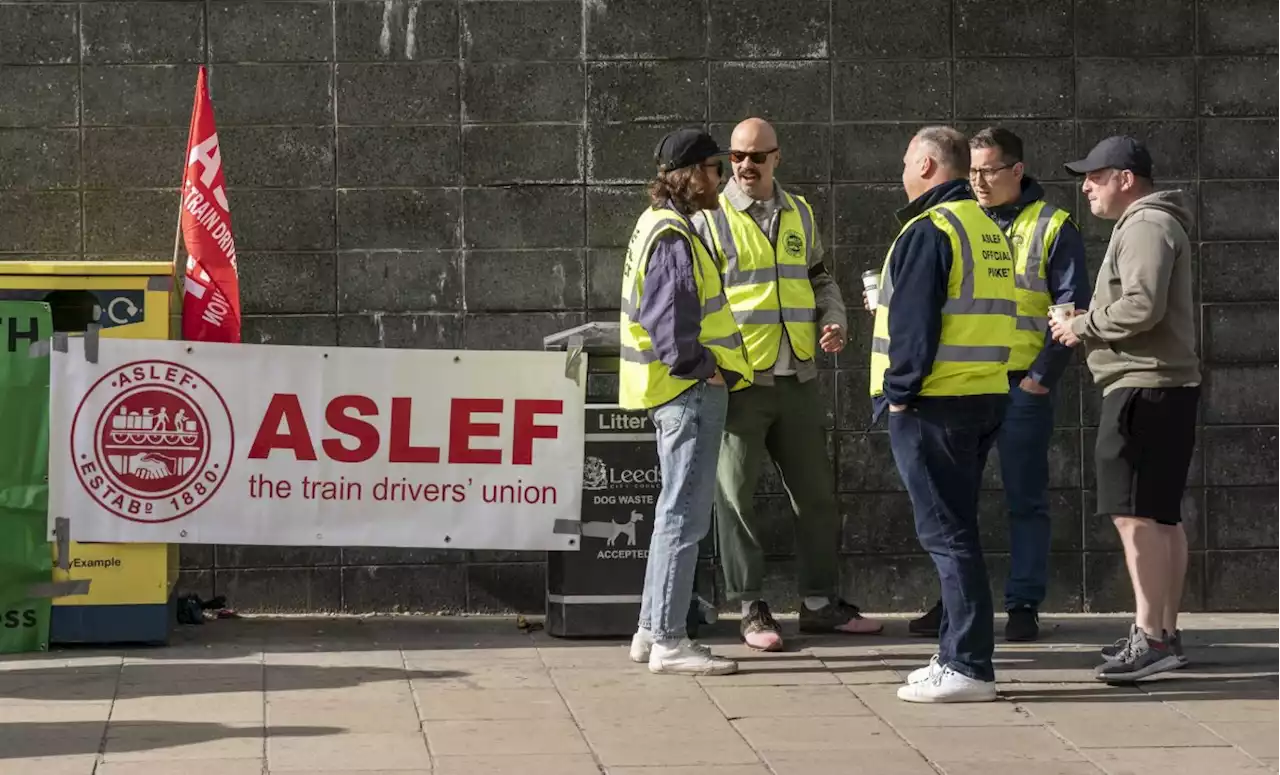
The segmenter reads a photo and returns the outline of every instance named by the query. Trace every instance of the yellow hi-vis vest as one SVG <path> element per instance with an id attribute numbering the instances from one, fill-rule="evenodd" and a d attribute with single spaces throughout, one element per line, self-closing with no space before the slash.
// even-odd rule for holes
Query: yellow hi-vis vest
<path id="1" fill-rule="evenodd" d="M 1053 301 L 1048 289 L 1047 272 L 1050 251 L 1060 230 L 1069 217 L 1068 212 L 1038 200 L 1022 210 L 1007 231 L 1014 252 L 1017 311 L 1016 329 L 1008 365 L 1009 371 L 1024 371 L 1030 368 L 1043 347 L 1048 326 L 1048 311 Z"/>
<path id="2" fill-rule="evenodd" d="M 692 246 L 694 270 L 702 313 L 699 341 L 712 352 L 719 367 L 743 375 L 733 389 L 740 390 L 749 386 L 754 376 L 748 362 L 743 342 L 725 298 L 719 273 L 710 253 L 682 215 L 670 209 L 650 207 L 640 216 L 629 242 L 623 274 L 620 322 L 619 405 L 627 409 L 648 409 L 668 403 L 698 381 L 673 377 L 654 352 L 648 332 L 638 322 L 639 312 L 648 262 L 657 237 L 672 231 L 687 239 Z"/>
<path id="3" fill-rule="evenodd" d="M 709 220 L 728 301 L 743 338 L 753 368 L 762 372 L 775 365 L 784 326 L 794 355 L 801 360 L 812 360 L 816 349 L 816 302 L 809 277 L 808 252 L 813 240 L 814 222 L 812 211 L 806 200 L 783 191 L 788 206 L 780 210 L 776 248 L 750 215 L 734 208 L 724 194 L 720 195 L 721 208 L 703 213 Z"/>
<path id="4" fill-rule="evenodd" d="M 1008 393 L 1007 362 L 1015 328 L 1016 306 L 1012 255 L 1005 235 L 973 199 L 937 204 L 904 224 L 898 236 L 915 222 L 926 217 L 949 238 L 953 257 L 949 274 L 946 301 L 943 307 L 940 339 L 932 369 L 921 387 L 920 396 L 957 396 Z M 870 367 L 870 394 L 881 395 L 884 375 L 889 365 L 889 305 L 893 294 L 892 279 L 888 270 L 891 245 L 881 272 L 879 298 L 875 316 Z M 897 314 L 915 314 L 911 309 L 900 309 Z"/>

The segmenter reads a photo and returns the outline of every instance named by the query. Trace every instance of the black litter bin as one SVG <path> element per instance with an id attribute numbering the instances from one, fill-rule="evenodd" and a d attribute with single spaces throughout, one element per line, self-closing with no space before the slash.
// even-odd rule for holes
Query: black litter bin
<path id="1" fill-rule="evenodd" d="M 563 351 L 580 349 L 587 360 L 587 381 L 581 534 L 578 551 L 548 552 L 546 607 L 546 631 L 557 637 L 622 637 L 635 633 L 656 503 L 661 481 L 653 426 L 645 410 L 625 410 L 617 406 L 619 323 L 590 323 L 544 337 L 544 349 Z M 714 620 L 714 609 L 695 595 L 689 614 L 690 636 L 695 636 L 699 624 Z"/>

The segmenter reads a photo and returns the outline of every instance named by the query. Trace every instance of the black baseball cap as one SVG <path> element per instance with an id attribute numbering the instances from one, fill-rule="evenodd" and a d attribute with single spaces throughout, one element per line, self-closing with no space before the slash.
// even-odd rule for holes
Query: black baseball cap
<path id="1" fill-rule="evenodd" d="M 661 139 L 655 150 L 655 161 L 660 171 L 666 172 L 698 164 L 708 159 L 727 155 L 728 151 L 722 150 L 712 136 L 696 127 L 687 127 L 670 132 Z"/>
<path id="2" fill-rule="evenodd" d="M 1064 164 L 1065 169 L 1077 176 L 1108 168 L 1131 171 L 1135 174 L 1148 179 L 1152 178 L 1152 162 L 1148 150 L 1142 142 L 1130 136 L 1111 136 L 1097 143 L 1085 159 Z"/>

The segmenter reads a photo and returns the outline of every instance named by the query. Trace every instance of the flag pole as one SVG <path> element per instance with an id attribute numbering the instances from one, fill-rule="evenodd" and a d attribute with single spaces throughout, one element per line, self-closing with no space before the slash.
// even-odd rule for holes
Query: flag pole
<path id="1" fill-rule="evenodd" d="M 201 65 L 198 72 L 189 125 L 188 138 L 183 150 L 180 182 L 179 187 L 179 202 L 176 218 L 174 244 L 171 263 L 174 296 L 180 300 L 185 278 L 185 261 L 179 263 L 180 250 L 182 243 L 182 212 L 184 205 L 186 171 L 189 161 L 188 156 L 195 130 L 195 119 L 199 101 L 199 82 L 205 71 L 205 66 Z M 178 311 L 179 318 L 181 315 L 181 304 L 173 304 Z M 177 331 L 181 332 L 180 324 Z"/>

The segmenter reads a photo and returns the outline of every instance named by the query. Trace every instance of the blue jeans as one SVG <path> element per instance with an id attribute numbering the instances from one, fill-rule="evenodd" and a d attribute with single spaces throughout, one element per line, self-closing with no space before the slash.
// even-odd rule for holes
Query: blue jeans
<path id="1" fill-rule="evenodd" d="M 724 386 L 709 385 L 704 380 L 691 387 L 675 399 L 650 411 L 655 426 L 662 483 L 656 506 L 655 519 L 646 567 L 639 626 L 650 631 L 658 639 L 678 639 L 686 636 L 686 622 L 696 574 L 700 541 L 708 534 L 712 524 L 712 507 L 716 486 L 716 470 L 728 405 L 728 389 Z"/>
<path id="2" fill-rule="evenodd" d="M 1034 395 L 1022 390 L 1016 383 L 1011 386 L 1009 403 L 996 441 L 1008 513 L 1011 565 L 1004 592 L 1004 605 L 1006 610 L 1022 607 L 1038 608 L 1045 598 L 1051 534 L 1051 526 L 1047 491 L 1049 478 L 1048 453 L 1054 423 L 1052 394 Z"/>
<path id="3" fill-rule="evenodd" d="M 1007 395 L 988 396 L 919 398 L 904 412 L 891 413 L 888 421 L 891 446 L 895 462 L 912 502 L 918 539 L 935 563 L 941 586 L 943 607 L 938 650 L 940 664 L 977 680 L 994 681 L 992 658 L 994 647 L 992 598 L 980 540 L 978 500 L 983 468 L 1004 416 Z"/>

